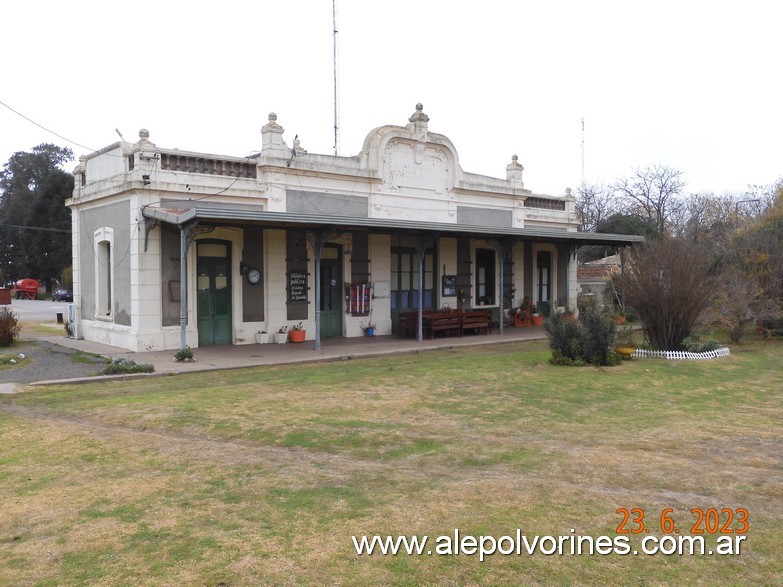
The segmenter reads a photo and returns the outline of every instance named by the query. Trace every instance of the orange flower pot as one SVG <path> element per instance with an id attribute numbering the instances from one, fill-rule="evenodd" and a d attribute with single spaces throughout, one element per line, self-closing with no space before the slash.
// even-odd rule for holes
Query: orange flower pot
<path id="1" fill-rule="evenodd" d="M 293 330 L 289 332 L 289 341 L 292 343 L 300 343 L 305 341 L 306 335 L 306 330 Z"/>

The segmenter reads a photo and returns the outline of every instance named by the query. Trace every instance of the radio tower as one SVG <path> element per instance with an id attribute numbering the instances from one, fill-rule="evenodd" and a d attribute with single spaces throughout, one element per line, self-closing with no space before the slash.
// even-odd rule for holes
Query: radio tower
<path id="1" fill-rule="evenodd" d="M 338 97 L 338 38 L 337 11 L 336 0 L 332 0 L 333 8 L 333 73 L 334 103 L 334 155 L 337 156 L 339 152 L 339 120 Z"/>
<path id="2" fill-rule="evenodd" d="M 585 144 L 584 140 L 585 130 L 584 117 L 582 117 L 581 122 L 581 130 L 582 134 L 581 135 L 581 186 L 583 190 L 585 185 L 584 172 L 584 163 L 585 165 L 584 150 Z"/>

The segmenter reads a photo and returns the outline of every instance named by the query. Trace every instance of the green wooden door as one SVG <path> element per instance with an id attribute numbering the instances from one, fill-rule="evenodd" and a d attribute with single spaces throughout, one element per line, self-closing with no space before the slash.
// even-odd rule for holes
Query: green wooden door
<path id="1" fill-rule="evenodd" d="M 343 310 L 343 287 L 340 247 L 327 245 L 324 249 L 320 267 L 320 305 L 321 337 L 342 336 Z"/>
<path id="2" fill-rule="evenodd" d="M 198 338 L 200 346 L 219 344 L 228 344 L 232 343 L 231 328 L 231 313 L 230 244 L 222 241 L 200 241 L 198 245 L 197 268 L 197 286 Z"/>

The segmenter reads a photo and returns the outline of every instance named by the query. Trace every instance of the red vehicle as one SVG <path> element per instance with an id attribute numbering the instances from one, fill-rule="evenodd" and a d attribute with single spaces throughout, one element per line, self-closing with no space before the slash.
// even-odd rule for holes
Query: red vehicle
<path id="1" fill-rule="evenodd" d="M 38 293 L 39 284 L 38 280 L 27 278 L 18 280 L 15 284 L 14 289 L 16 293 L 16 299 L 28 299 L 35 300 Z"/>

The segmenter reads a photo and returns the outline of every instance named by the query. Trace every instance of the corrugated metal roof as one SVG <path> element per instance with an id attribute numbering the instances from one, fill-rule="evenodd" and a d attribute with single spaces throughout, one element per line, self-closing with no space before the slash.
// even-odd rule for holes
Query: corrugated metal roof
<path id="1" fill-rule="evenodd" d="M 532 227 L 524 228 L 480 226 L 397 219 L 368 218 L 290 213 L 233 208 L 229 205 L 195 205 L 188 209 L 162 209 L 149 206 L 144 208 L 143 216 L 174 224 L 180 224 L 193 220 L 208 222 L 251 222 L 279 228 L 316 228 L 321 227 L 347 231 L 363 229 L 379 232 L 432 233 L 490 238 L 517 237 L 521 239 L 575 242 L 587 244 L 630 244 L 644 241 L 643 237 L 631 235 L 573 232 Z"/>

